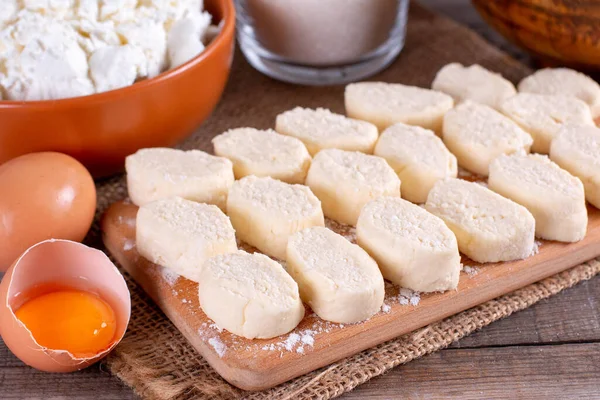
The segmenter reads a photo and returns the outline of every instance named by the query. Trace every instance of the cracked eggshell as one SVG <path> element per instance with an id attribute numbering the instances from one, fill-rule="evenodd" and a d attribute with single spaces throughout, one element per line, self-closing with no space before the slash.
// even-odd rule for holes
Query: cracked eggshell
<path id="1" fill-rule="evenodd" d="M 46 372 L 70 372 L 85 368 L 106 356 L 121 341 L 129 322 L 131 307 L 130 293 L 123 277 L 116 267 L 103 252 L 73 241 L 51 239 L 36 244 L 25 251 L 8 270 L 0 284 L 0 335 L 10 350 L 27 365 Z M 68 288 L 95 293 L 108 303 L 114 311 L 117 321 L 117 329 L 112 343 L 108 348 L 89 358 L 77 358 L 67 351 L 44 348 L 38 344 L 24 324 L 17 319 L 14 312 L 28 300 L 48 292 Z"/>

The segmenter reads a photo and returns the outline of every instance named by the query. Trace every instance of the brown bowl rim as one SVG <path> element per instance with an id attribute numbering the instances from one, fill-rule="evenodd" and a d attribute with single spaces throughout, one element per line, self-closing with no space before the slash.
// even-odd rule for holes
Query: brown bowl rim
<path id="1" fill-rule="evenodd" d="M 215 53 L 217 48 L 222 46 L 226 46 L 225 38 L 234 36 L 236 14 L 233 0 L 218 0 L 223 4 L 222 15 L 223 26 L 220 31 L 203 52 L 178 67 L 163 72 L 155 77 L 143 80 L 122 88 L 112 90 L 88 95 L 52 100 L 15 101 L 13 100 L 0 100 L 0 109 L 23 108 L 42 108 L 66 106 L 67 107 L 79 105 L 86 103 L 95 103 L 136 92 L 163 82 L 173 77 L 184 73 L 189 70 L 194 68 Z"/>

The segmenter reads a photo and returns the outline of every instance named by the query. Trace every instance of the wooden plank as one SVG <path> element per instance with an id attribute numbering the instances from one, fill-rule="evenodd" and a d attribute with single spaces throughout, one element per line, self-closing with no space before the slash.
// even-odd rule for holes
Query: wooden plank
<path id="1" fill-rule="evenodd" d="M 389 291 L 386 302 L 390 307 L 387 313 L 382 312 L 362 323 L 344 326 L 325 323 L 312 314 L 307 316 L 293 333 L 301 334 L 311 331 L 315 346 L 295 346 L 289 335 L 269 340 L 248 340 L 209 327 L 213 324 L 200 309 L 197 300 L 197 284 L 182 278 L 175 282 L 163 273 L 163 268 L 153 264 L 142 258 L 135 250 L 135 218 L 137 207 L 129 203 L 117 203 L 108 210 L 103 219 L 102 228 L 106 247 L 153 299 L 196 349 L 220 375 L 234 385 L 247 390 L 259 390 L 273 386 L 378 344 L 549 276 L 600 255 L 600 211 L 590 207 L 588 234 L 581 242 L 570 244 L 543 242 L 539 254 L 517 262 L 489 264 L 482 267 L 471 261 L 462 260 L 480 271 L 471 277 L 463 273 L 457 291 L 423 295 L 418 306 L 402 305 L 390 298 L 398 293 L 396 288 Z"/>
<path id="2" fill-rule="evenodd" d="M 52 374 L 41 372 L 25 366 L 0 367 L 0 398 L 4 400 L 17 399 L 46 400 L 70 398 L 84 400 L 119 400 L 138 399 L 130 388 L 126 386 L 117 378 L 113 376 L 108 372 L 100 370 L 99 366 L 93 366 L 85 370 L 68 374 Z"/>
<path id="3" fill-rule="evenodd" d="M 505 319 L 498 321 L 482 330 L 464 338 L 451 346 L 458 348 L 466 348 L 528 344 L 544 344 L 574 342 L 585 342 L 600 341 L 600 276 L 597 276 L 589 281 L 583 282 L 576 286 Z"/>
<path id="4" fill-rule="evenodd" d="M 480 349 L 450 349 L 438 352 L 395 369 L 360 386 L 339 398 L 346 400 L 367 398 L 371 400 L 396 398 L 437 400 L 448 399 L 557 399 L 598 399 L 600 395 L 600 342 L 590 344 L 577 344 L 542 346 L 508 347 Z"/>
<path id="5" fill-rule="evenodd" d="M 15 367 L 15 368 L 24 366 L 24 364 L 12 354 L 8 348 L 2 340 L 0 340 L 0 368 L 6 368 Z"/>
<path id="6" fill-rule="evenodd" d="M 111 374 L 99 364 L 94 365 L 84 370 L 67 374 L 51 374 L 35 370 L 27 366 L 13 355 L 1 339 L 0 341 L 0 399 L 4 400 L 15 399 L 54 399 L 70 397 L 83 400 L 90 399 L 98 400 L 127 399 L 137 399 L 132 390 L 125 385 L 116 377 Z"/>

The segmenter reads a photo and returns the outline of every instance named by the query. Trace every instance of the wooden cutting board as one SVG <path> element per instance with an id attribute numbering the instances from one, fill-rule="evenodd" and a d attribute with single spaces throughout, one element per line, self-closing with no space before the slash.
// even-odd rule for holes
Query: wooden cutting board
<path id="1" fill-rule="evenodd" d="M 458 289 L 450 292 L 420 295 L 403 290 L 386 283 L 386 299 L 381 311 L 366 322 L 343 326 L 318 319 L 307 307 L 306 317 L 293 332 L 274 339 L 264 340 L 248 340 L 218 329 L 199 307 L 196 284 L 142 258 L 135 249 L 135 220 L 137 207 L 127 202 L 119 202 L 109 208 L 102 221 L 103 238 L 107 249 L 158 305 L 193 346 L 224 379 L 241 389 L 250 390 L 266 389 L 379 344 L 550 276 L 600 255 L 600 211 L 590 206 L 588 232 L 585 239 L 575 244 L 540 241 L 538 253 L 524 260 L 512 262 L 481 265 L 463 257 L 463 264 L 469 267 L 461 273 Z M 352 228 L 335 225 L 329 226 L 350 240 L 354 240 Z"/>

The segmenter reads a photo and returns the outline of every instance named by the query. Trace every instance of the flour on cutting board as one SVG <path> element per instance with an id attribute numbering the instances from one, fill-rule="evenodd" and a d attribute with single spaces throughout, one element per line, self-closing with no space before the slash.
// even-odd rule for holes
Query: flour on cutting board
<path id="1" fill-rule="evenodd" d="M 473 266 L 463 265 L 462 267 L 462 271 L 463 271 L 471 277 L 472 277 L 478 274 L 479 272 L 479 268 Z"/>
<path id="2" fill-rule="evenodd" d="M 293 331 L 278 338 L 278 341 L 267 344 L 253 343 L 249 345 L 245 339 L 233 335 L 229 335 L 231 339 L 230 347 L 238 349 L 242 346 L 252 351 L 264 351 L 279 352 L 281 357 L 284 352 L 292 352 L 304 354 L 307 347 L 313 347 L 315 342 L 315 335 L 322 333 L 328 333 L 337 328 L 342 328 L 344 324 L 337 324 L 317 319 L 313 313 L 309 316 L 314 318 L 313 324 L 308 328 Z M 223 330 L 214 323 L 209 324 L 204 322 L 197 333 L 212 346 L 220 357 L 224 355 L 228 347 L 224 342 L 221 337 Z"/>
<path id="3" fill-rule="evenodd" d="M 272 343 L 261 347 L 261 350 L 272 351 L 280 351 L 285 350 L 289 352 L 295 351 L 296 352 L 302 354 L 304 353 L 304 347 L 307 346 L 313 347 L 315 339 L 314 336 L 317 332 L 317 331 L 310 329 L 306 329 L 298 332 L 293 332 L 287 335 L 286 339 L 276 343 Z"/>
<path id="4" fill-rule="evenodd" d="M 420 301 L 420 293 L 406 288 L 400 288 L 397 298 L 398 303 L 402 305 L 408 305 L 417 306 Z"/>
<path id="5" fill-rule="evenodd" d="M 208 340 L 208 342 L 219 356 L 221 358 L 223 357 L 227 350 L 227 346 L 217 337 L 213 337 Z"/>
<path id="6" fill-rule="evenodd" d="M 175 285 L 180 276 L 180 275 L 168 268 L 164 267 L 160 267 L 161 269 L 161 274 L 164 280 L 171 286 Z"/>
<path id="7" fill-rule="evenodd" d="M 128 240 L 125 241 L 123 245 L 123 250 L 125 251 L 129 251 L 136 247 L 136 242 L 133 240 L 128 239 Z"/>
<path id="8" fill-rule="evenodd" d="M 136 219 L 134 218 L 124 217 L 120 215 L 118 218 L 119 225 L 120 224 L 125 224 L 131 227 L 135 227 L 136 225 Z"/>

